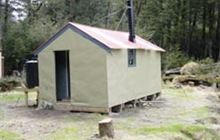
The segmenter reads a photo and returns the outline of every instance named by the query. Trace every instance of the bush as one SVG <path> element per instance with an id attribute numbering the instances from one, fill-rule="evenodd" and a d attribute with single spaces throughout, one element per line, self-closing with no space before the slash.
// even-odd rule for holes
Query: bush
<path id="1" fill-rule="evenodd" d="M 204 59 L 198 61 L 199 64 L 203 65 L 207 65 L 214 64 L 214 60 L 208 57 Z"/>
<path id="2" fill-rule="evenodd" d="M 191 60 L 192 59 L 186 56 L 178 49 L 173 49 L 175 50 L 166 50 L 168 51 L 164 53 L 162 57 L 162 68 L 166 70 L 169 69 L 180 67 L 181 67 L 185 64 Z"/>
<path id="3" fill-rule="evenodd" d="M 12 90 L 13 88 L 18 86 L 21 85 L 21 78 L 19 77 L 7 77 L 0 79 L 0 83 L 1 91 L 3 91 L 3 92 Z"/>
<path id="4" fill-rule="evenodd" d="M 198 61 L 199 65 L 200 63 L 200 69 L 198 73 L 200 75 L 212 75 L 210 76 L 215 77 L 220 76 L 220 63 L 215 63 L 213 59 L 209 58 L 207 58 L 205 59 Z"/>

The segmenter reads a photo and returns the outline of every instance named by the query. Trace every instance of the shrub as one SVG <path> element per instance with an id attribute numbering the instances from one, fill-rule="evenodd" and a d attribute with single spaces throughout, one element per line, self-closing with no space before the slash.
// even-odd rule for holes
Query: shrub
<path id="1" fill-rule="evenodd" d="M 20 85 L 21 83 L 21 78 L 19 77 L 5 77 L 0 79 L 0 83 L 1 91 L 9 91 L 13 89 L 15 87 Z"/>
<path id="2" fill-rule="evenodd" d="M 181 67 L 185 64 L 191 60 L 192 59 L 186 56 L 178 49 L 173 49 L 175 50 L 166 50 L 168 51 L 164 53 L 162 57 L 162 68 L 166 70 L 169 69 L 180 67 Z"/>
<path id="3" fill-rule="evenodd" d="M 208 57 L 204 59 L 198 61 L 199 64 L 203 65 L 207 65 L 214 64 L 214 60 L 211 58 Z"/>

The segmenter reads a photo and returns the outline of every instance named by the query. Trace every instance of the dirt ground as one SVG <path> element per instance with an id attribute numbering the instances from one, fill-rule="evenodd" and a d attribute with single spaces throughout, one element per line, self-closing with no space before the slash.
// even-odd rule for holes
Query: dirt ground
<path id="1" fill-rule="evenodd" d="M 116 135 L 114 140 L 150 140 L 154 139 L 156 140 L 167 139 L 171 140 L 192 139 L 198 140 L 203 139 L 220 139 L 220 102 L 219 98 L 220 92 L 216 91 L 211 87 L 192 87 L 186 86 L 182 88 L 175 88 L 171 85 L 167 85 L 163 87 L 162 95 L 155 101 L 147 103 L 146 106 L 138 108 L 126 108 L 122 113 L 109 114 L 113 121 Z M 26 108 L 24 105 L 24 95 L 20 92 L 13 91 L 9 93 L 0 93 L 0 140 L 15 140 L 19 139 L 32 140 L 81 140 L 99 140 L 98 135 L 98 121 L 110 116 L 93 113 L 74 113 L 66 111 L 46 110 L 42 110 L 32 107 Z M 31 93 L 30 98 L 30 104 L 34 104 L 35 100 L 35 93 Z"/>

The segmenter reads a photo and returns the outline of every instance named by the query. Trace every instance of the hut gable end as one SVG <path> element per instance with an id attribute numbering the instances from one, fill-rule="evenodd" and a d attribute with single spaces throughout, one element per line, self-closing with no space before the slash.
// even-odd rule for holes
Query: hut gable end
<path id="1" fill-rule="evenodd" d="M 86 39 L 92 42 L 97 46 L 107 51 L 108 52 L 112 51 L 111 50 L 111 49 L 101 42 L 92 37 L 86 33 L 82 31 L 76 27 L 72 25 L 70 23 L 66 25 L 60 30 L 55 34 L 47 41 L 44 43 L 39 47 L 34 50 L 32 54 L 35 55 L 37 55 L 46 48 L 57 39 L 60 37 L 69 29 L 85 38 Z"/>

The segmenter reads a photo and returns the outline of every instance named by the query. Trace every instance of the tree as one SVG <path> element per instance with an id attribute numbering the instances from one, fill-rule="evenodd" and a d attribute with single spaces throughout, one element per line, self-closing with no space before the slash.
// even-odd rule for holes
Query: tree
<path id="1" fill-rule="evenodd" d="M 3 29 L 4 38 L 3 39 L 3 44 L 7 62 L 6 61 L 8 69 L 19 69 L 21 63 L 32 50 L 50 37 L 55 31 L 59 29 L 65 24 L 70 21 L 89 25 L 117 30 L 128 31 L 127 18 L 123 18 L 126 5 L 126 0 L 119 0 L 115 1 L 109 0 L 10 0 L 6 0 L 6 2 L 0 10 L 3 18 L 0 19 Z M 219 0 L 134 0 L 136 20 L 136 33 L 141 36 L 162 47 L 168 50 L 166 58 L 170 58 L 168 53 L 172 54 L 171 56 L 178 54 L 181 58 L 186 57 L 185 61 L 189 58 L 198 59 L 202 59 L 206 57 L 212 57 L 215 61 L 220 60 L 220 19 Z M 15 21 L 11 13 L 15 10 L 22 15 L 22 13 L 25 20 Z M 13 7 L 13 3 L 18 4 L 20 8 Z M 182 62 L 174 62 L 177 64 Z"/>

